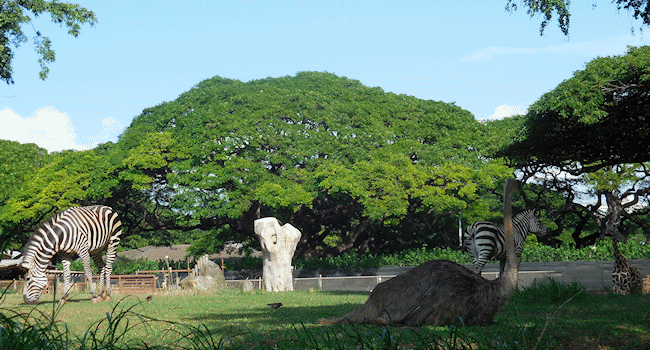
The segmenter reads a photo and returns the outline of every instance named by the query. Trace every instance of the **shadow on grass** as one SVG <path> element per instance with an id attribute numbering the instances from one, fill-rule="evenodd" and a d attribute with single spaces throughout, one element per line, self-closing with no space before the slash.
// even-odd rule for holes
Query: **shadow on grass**
<path id="1" fill-rule="evenodd" d="M 258 306 L 245 309 L 236 309 L 229 312 L 210 312 L 194 315 L 184 319 L 189 320 L 198 321 L 216 329 L 222 328 L 225 325 L 231 325 L 238 322 L 243 322 L 250 327 L 258 327 L 265 326 L 265 328 L 272 327 L 282 328 L 299 322 L 303 322 L 307 325 L 316 324 L 316 321 L 321 318 L 328 318 L 339 317 L 361 305 L 352 303 L 333 306 L 283 306 L 275 310 L 265 306 Z"/>
<path id="2" fill-rule="evenodd" d="M 650 349 L 650 296 L 636 295 L 594 294 L 588 293 L 578 284 L 563 285 L 551 280 L 516 293 L 505 308 L 499 312 L 492 325 L 483 327 L 467 327 L 462 330 L 463 341 L 476 341 L 479 345 L 468 348 L 488 349 L 533 348 L 554 348 L 563 343 L 565 348 L 582 349 L 612 348 L 621 349 Z M 278 338 L 285 334 L 294 334 L 292 340 L 304 342 L 314 341 L 313 336 L 321 344 L 333 341 L 337 337 L 354 338 L 361 334 L 369 334 L 372 339 L 384 342 L 381 332 L 388 332 L 404 344 L 423 344 L 418 338 L 449 341 L 448 337 L 440 337 L 450 329 L 430 326 L 417 328 L 340 325 L 326 327 L 315 323 L 320 318 L 339 317 L 359 306 L 365 299 L 357 303 L 342 303 L 334 305 L 296 305 L 279 298 L 285 305 L 275 310 L 269 308 L 263 303 L 267 298 L 252 301 L 259 304 L 224 312 L 207 310 L 187 317 L 186 319 L 200 322 L 211 332 L 239 337 L 245 342 L 252 341 L 248 334 L 263 334 L 271 338 Z M 319 292 L 330 295 L 350 295 L 350 292 Z M 362 297 L 369 293 L 354 293 Z"/>

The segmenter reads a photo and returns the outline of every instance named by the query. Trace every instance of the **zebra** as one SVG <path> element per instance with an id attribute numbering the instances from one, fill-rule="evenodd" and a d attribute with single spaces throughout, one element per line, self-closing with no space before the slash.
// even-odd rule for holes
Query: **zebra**
<path id="1" fill-rule="evenodd" d="M 487 221 L 478 221 L 469 225 L 464 236 L 464 240 L 463 249 L 469 252 L 472 258 L 476 274 L 480 274 L 482 269 L 488 260 L 493 257 L 500 261 L 500 273 L 503 274 L 505 265 L 506 257 L 504 235 L 504 227 L 497 227 L 494 223 Z M 547 229 L 535 215 L 533 209 L 529 209 L 521 212 L 513 217 L 515 251 L 518 265 L 521 261 L 521 257 L 524 246 L 524 242 L 529 232 L 536 233 L 540 238 L 546 235 Z"/>
<path id="2" fill-rule="evenodd" d="M 27 270 L 23 292 L 23 299 L 26 304 L 37 304 L 40 297 L 47 283 L 46 268 L 55 255 L 60 256 L 62 261 L 64 281 L 63 295 L 58 304 L 65 304 L 71 286 L 70 279 L 70 268 L 71 260 L 77 255 L 81 258 L 84 268 L 85 276 L 91 291 L 91 301 L 95 304 L 98 300 L 98 294 L 92 280 L 92 273 L 90 267 L 90 257 L 100 271 L 99 282 L 99 297 L 110 301 L 110 279 L 112 271 L 112 265 L 116 257 L 116 249 L 119 243 L 122 230 L 118 214 L 111 207 L 98 205 L 84 207 L 72 207 L 59 213 L 39 226 L 26 244 L 21 264 L 22 268 Z M 102 253 L 106 250 L 106 263 L 102 259 Z"/>

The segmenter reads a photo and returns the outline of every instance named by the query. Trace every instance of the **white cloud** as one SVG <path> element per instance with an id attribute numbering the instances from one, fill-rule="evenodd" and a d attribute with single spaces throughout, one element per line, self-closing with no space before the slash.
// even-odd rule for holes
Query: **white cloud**
<path id="1" fill-rule="evenodd" d="M 100 142 L 105 142 L 109 140 L 109 134 L 119 131 L 121 127 L 120 123 L 114 118 L 106 119 L 102 121 L 102 131 L 95 137 L 83 136 L 84 142 L 79 142 L 79 138 L 76 134 L 69 115 L 58 111 L 50 107 L 40 109 L 35 112 L 33 117 L 27 118 L 14 113 L 11 109 L 6 108 L 0 111 L 0 120 L 3 126 L 0 130 L 0 139 L 15 141 L 22 143 L 34 143 L 46 149 L 50 152 L 55 152 L 69 149 L 80 150 L 90 149 Z"/>
<path id="2" fill-rule="evenodd" d="M 529 106 L 527 105 L 513 106 L 505 105 L 501 105 L 495 109 L 494 114 L 490 115 L 487 119 L 492 120 L 501 119 L 515 115 L 525 114 Z"/>
<path id="3" fill-rule="evenodd" d="M 122 124 L 115 118 L 112 117 L 107 119 L 102 120 L 102 127 L 101 132 L 97 136 L 91 137 L 86 136 L 82 137 L 83 143 L 87 148 L 91 148 L 95 147 L 98 143 L 104 143 L 110 141 L 115 141 L 115 138 L 110 136 L 119 134 L 122 129 Z"/>
<path id="4" fill-rule="evenodd" d="M 576 52 L 584 54 L 586 56 L 604 56 L 622 54 L 626 51 L 627 46 L 648 45 L 648 39 L 641 36 L 629 36 L 625 36 L 608 38 L 604 38 L 593 41 L 555 45 L 543 47 L 500 47 L 492 46 L 475 51 L 468 55 L 460 59 L 465 62 L 476 62 L 493 60 L 497 55 L 528 55 L 549 52 L 551 53 L 562 54 L 566 52 Z"/>
<path id="5" fill-rule="evenodd" d="M 502 47 L 490 46 L 490 47 L 478 50 L 473 52 L 469 55 L 462 57 L 461 60 L 465 62 L 469 62 L 484 61 L 493 60 L 495 55 L 518 54 L 535 54 L 540 52 L 544 50 L 544 48 L 538 48 L 532 47 L 528 48 Z"/>

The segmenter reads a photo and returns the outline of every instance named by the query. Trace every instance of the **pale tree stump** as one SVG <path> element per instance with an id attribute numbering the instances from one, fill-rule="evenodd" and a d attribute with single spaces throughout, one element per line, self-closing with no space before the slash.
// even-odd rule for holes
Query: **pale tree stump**
<path id="1" fill-rule="evenodd" d="M 254 230 L 260 239 L 263 257 L 263 283 L 265 291 L 293 291 L 292 264 L 292 258 L 301 235 L 300 231 L 288 223 L 282 226 L 276 218 L 270 217 L 255 220 L 254 225 Z"/>

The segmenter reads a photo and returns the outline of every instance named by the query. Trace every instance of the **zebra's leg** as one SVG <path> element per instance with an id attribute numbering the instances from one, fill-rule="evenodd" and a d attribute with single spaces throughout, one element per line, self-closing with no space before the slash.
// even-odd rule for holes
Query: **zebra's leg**
<path id="1" fill-rule="evenodd" d="M 70 257 L 62 257 L 63 274 L 64 282 L 63 291 L 61 299 L 59 300 L 59 304 L 64 305 L 67 301 L 68 295 L 71 288 L 71 272 L 70 266 L 71 264 Z M 57 283 L 56 279 L 53 283 Z"/>
<path id="2" fill-rule="evenodd" d="M 506 263 L 506 257 L 500 259 L 500 272 L 499 276 L 502 276 L 504 272 Z"/>
<path id="3" fill-rule="evenodd" d="M 475 272 L 479 275 L 481 275 L 481 272 L 484 266 L 487 262 L 487 257 L 482 255 L 478 257 L 478 258 L 474 263 Z"/>
<path id="4" fill-rule="evenodd" d="M 478 262 L 477 260 L 475 263 L 474 261 L 474 268 L 475 272 L 479 275 L 481 275 L 482 264 L 481 266 Z"/>
<path id="5" fill-rule="evenodd" d="M 93 260 L 99 271 L 98 292 L 98 297 L 106 300 L 110 300 L 110 293 L 106 291 L 106 276 L 105 269 L 106 271 L 106 266 L 101 256 L 101 252 L 98 252 L 91 254 Z"/>
<path id="6" fill-rule="evenodd" d="M 121 229 L 118 229 L 115 234 L 112 235 L 109 241 L 109 246 L 108 244 L 106 254 L 105 275 L 106 283 L 107 299 L 110 300 L 111 294 L 111 283 L 110 283 L 112 272 L 112 266 L 115 260 L 117 255 L 116 253 L 117 247 L 120 241 Z M 122 224 L 118 222 L 120 226 Z"/>
<path id="7" fill-rule="evenodd" d="M 112 239 L 107 249 L 105 265 L 103 269 L 103 273 L 105 280 L 106 300 L 110 300 L 111 296 L 111 286 L 110 282 L 112 271 L 112 265 L 116 258 L 116 248 L 119 241 L 119 236 L 115 236 L 118 238 Z"/>
<path id="8" fill-rule="evenodd" d="M 91 266 L 90 265 L 90 259 L 89 252 L 85 249 L 78 252 L 78 254 L 82 261 L 84 269 L 86 280 L 90 289 L 91 297 L 91 303 L 97 303 L 97 293 L 95 285 L 93 282 Z"/>

